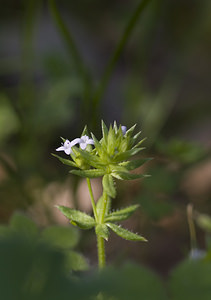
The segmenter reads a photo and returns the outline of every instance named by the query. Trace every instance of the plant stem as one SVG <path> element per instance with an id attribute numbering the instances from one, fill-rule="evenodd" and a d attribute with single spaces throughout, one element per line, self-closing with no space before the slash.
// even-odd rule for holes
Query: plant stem
<path id="1" fill-rule="evenodd" d="M 105 267 L 106 262 L 105 249 L 105 243 L 104 238 L 98 235 L 97 234 L 97 239 L 98 255 L 98 259 L 99 269 L 103 269 L 101 268 Z M 100 210 L 99 220 L 99 224 L 103 224 L 104 222 L 104 218 L 106 213 L 108 209 L 108 205 L 109 203 L 108 199 L 109 199 L 107 194 L 104 191 L 103 194 L 103 207 L 101 211 Z"/>
<path id="2" fill-rule="evenodd" d="M 192 204 L 188 204 L 187 209 L 187 215 L 188 223 L 189 227 L 190 237 L 191 250 L 195 249 L 196 247 L 196 233 L 194 224 L 193 219 L 193 206 Z"/>
<path id="3" fill-rule="evenodd" d="M 95 203 L 92 189 L 90 179 L 88 178 L 86 178 L 89 191 L 92 205 L 94 216 L 97 223 L 98 221 L 98 217 Z"/>
<path id="4" fill-rule="evenodd" d="M 97 240 L 98 256 L 98 265 L 99 269 L 103 269 L 104 268 L 106 263 L 105 256 L 105 244 L 104 240 L 101 236 L 97 235 Z"/>
<path id="5" fill-rule="evenodd" d="M 108 196 L 107 196 L 106 192 L 103 191 L 103 207 L 101 213 L 99 217 L 99 223 L 102 224 L 104 223 L 104 218 L 107 211 L 108 200 Z"/>
<path id="6" fill-rule="evenodd" d="M 103 195 L 103 208 L 101 214 L 100 212 L 100 216 L 98 216 L 95 203 L 92 189 L 90 179 L 88 178 L 86 178 L 89 191 L 92 205 L 93 211 L 95 218 L 97 224 L 99 222 L 101 225 L 104 221 L 104 217 L 107 209 L 107 196 L 105 192 Z M 105 245 L 104 240 L 101 236 L 97 235 L 97 239 L 98 257 L 98 263 L 99 269 L 102 269 L 105 265 Z"/>

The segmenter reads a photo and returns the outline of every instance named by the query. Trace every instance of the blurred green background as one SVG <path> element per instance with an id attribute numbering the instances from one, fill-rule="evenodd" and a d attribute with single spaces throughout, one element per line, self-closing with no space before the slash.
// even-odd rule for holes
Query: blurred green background
<path id="1" fill-rule="evenodd" d="M 3 232 L 17 211 L 36 223 L 40 230 L 54 225 L 63 226 L 69 225 L 53 205 L 66 205 L 90 212 L 89 198 L 84 181 L 67 174 L 69 169 L 50 156 L 61 143 L 61 136 L 70 139 L 80 136 L 85 124 L 100 139 L 100 119 L 108 125 L 115 120 L 120 124 L 129 127 L 136 123 L 138 130 L 142 129 L 143 137 L 147 135 L 146 148 L 142 155 L 155 158 L 143 170 L 152 176 L 142 181 L 128 182 L 124 184 L 117 182 L 119 192 L 113 208 L 128 206 L 131 203 L 140 203 L 140 210 L 126 223 L 127 227 L 143 234 L 150 241 L 146 244 L 129 243 L 113 235 L 107 244 L 107 263 L 118 266 L 129 260 L 152 269 L 162 276 L 168 276 L 177 264 L 189 256 L 191 245 L 209 252 L 210 245 L 206 228 L 195 225 L 196 239 L 191 241 L 186 211 L 188 203 L 192 203 L 195 212 L 211 215 L 211 84 L 211 2 L 207 0 L 159 0 L 143 1 L 140 9 L 140 1 L 134 0 L 98 1 L 94 0 L 84 1 L 1 0 L 0 21 L 0 221 Z M 81 232 L 75 249 L 81 254 L 82 266 L 76 269 L 81 270 L 97 264 L 96 242 L 93 232 Z M 10 242 L 4 241 L 2 250 L 21 247 L 15 239 Z M 100 194 L 101 188 L 99 180 L 93 180 L 93 186 L 96 197 Z M 177 290 L 177 282 L 171 290 Z M 181 295 L 177 295 L 175 299 L 183 299 Z M 38 251 L 42 257 L 44 249 Z M 27 246 L 21 245 L 29 253 Z M 174 279 L 181 276 L 175 273 Z"/>

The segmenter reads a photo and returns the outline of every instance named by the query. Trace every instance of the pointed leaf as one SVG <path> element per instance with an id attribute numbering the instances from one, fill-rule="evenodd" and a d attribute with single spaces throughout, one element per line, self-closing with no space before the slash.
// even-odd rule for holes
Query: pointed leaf
<path id="1" fill-rule="evenodd" d="M 88 178 L 94 178 L 103 176 L 105 173 L 105 171 L 104 170 L 96 169 L 91 169 L 89 170 L 71 170 L 70 173 L 83 177 Z"/>
<path id="2" fill-rule="evenodd" d="M 93 141 L 94 139 L 94 143 L 97 153 L 100 154 L 98 155 L 102 157 L 103 155 L 103 157 L 107 156 L 107 154 L 104 149 L 102 145 L 101 144 L 94 135 L 93 133 L 92 136 Z"/>
<path id="3" fill-rule="evenodd" d="M 116 162 L 120 162 L 126 160 L 139 152 L 145 148 L 134 148 L 129 150 L 128 150 L 124 152 L 118 153 L 115 155 L 114 159 Z"/>
<path id="4" fill-rule="evenodd" d="M 127 207 L 123 209 L 116 211 L 113 212 L 106 216 L 105 220 L 107 221 L 105 222 L 111 222 L 109 221 L 113 222 L 122 221 L 128 219 L 135 211 L 139 206 L 140 205 L 133 205 L 128 207 Z"/>
<path id="5" fill-rule="evenodd" d="M 87 214 L 80 211 L 63 206 L 56 206 L 63 214 L 65 216 L 70 220 L 73 225 L 77 225 L 79 227 L 83 229 L 89 229 L 94 227 L 95 226 L 95 222 L 94 218 Z"/>
<path id="6" fill-rule="evenodd" d="M 124 239 L 132 241 L 148 241 L 145 238 L 137 234 L 131 232 L 119 226 L 112 223 L 107 223 L 107 226 L 111 228 L 111 230 L 115 232 L 116 234 Z"/>
<path id="7" fill-rule="evenodd" d="M 95 230 L 96 234 L 105 239 L 106 240 L 108 240 L 109 235 L 109 231 L 107 225 L 105 224 L 97 224 L 95 228 Z"/>
<path id="8" fill-rule="evenodd" d="M 122 166 L 126 168 L 128 170 L 133 170 L 141 166 L 147 162 L 148 161 L 152 160 L 152 158 L 143 158 L 136 160 L 128 161 L 121 163 L 120 162 L 120 166 Z"/>
<path id="9" fill-rule="evenodd" d="M 133 149 L 136 148 L 137 148 L 148 138 L 146 137 L 144 138 L 136 144 L 133 148 Z M 144 149 L 144 148 L 143 147 L 143 149 Z"/>
<path id="10" fill-rule="evenodd" d="M 86 124 L 81 135 L 82 136 L 86 135 L 89 136 L 89 134 L 88 129 Z"/>
<path id="11" fill-rule="evenodd" d="M 68 159 L 65 159 L 57 155 L 52 153 L 52 157 L 53 156 L 59 159 L 63 164 L 74 167 L 77 167 L 77 165 L 72 161 Z"/>
<path id="12" fill-rule="evenodd" d="M 136 126 L 136 124 L 134 125 L 126 131 L 125 137 L 131 137 L 132 134 Z"/>
<path id="13" fill-rule="evenodd" d="M 138 132 L 138 133 L 134 135 L 132 139 L 133 139 L 134 143 L 136 139 L 141 135 L 141 131 Z"/>
<path id="14" fill-rule="evenodd" d="M 118 122 L 114 121 L 113 128 L 115 133 L 119 132 L 118 131 L 118 128 L 117 123 Z"/>
<path id="15" fill-rule="evenodd" d="M 108 131 L 108 129 L 103 120 L 102 120 L 101 124 L 103 137 L 105 140 L 106 141 L 107 141 Z"/>
<path id="16" fill-rule="evenodd" d="M 116 145 L 116 138 L 114 130 L 112 127 L 113 126 L 110 126 L 108 134 L 107 143 L 107 151 L 110 156 L 114 154 L 114 152 Z"/>
<path id="17" fill-rule="evenodd" d="M 127 167 L 126 169 L 123 165 L 117 164 L 110 164 L 110 171 L 113 173 L 124 172 L 128 172 Z"/>
<path id="18" fill-rule="evenodd" d="M 121 180 L 132 180 L 141 178 L 145 177 L 149 177 L 151 175 L 139 174 L 134 174 L 127 172 L 113 172 L 115 173 L 110 174 L 114 177 Z"/>
<path id="19" fill-rule="evenodd" d="M 102 182 L 104 191 L 108 194 L 107 195 L 113 198 L 117 197 L 116 196 L 116 188 L 115 188 L 113 179 L 111 175 L 109 174 L 107 174 L 103 176 L 103 180 Z"/>
<path id="20" fill-rule="evenodd" d="M 88 151 L 81 150 L 81 149 L 76 147 L 72 147 L 72 149 L 74 153 L 78 158 L 79 155 L 79 157 L 81 156 L 85 161 L 85 162 L 91 166 L 95 167 L 96 168 L 100 168 L 100 166 L 102 166 L 101 162 L 98 156 L 94 155 L 93 153 L 89 153 Z"/>

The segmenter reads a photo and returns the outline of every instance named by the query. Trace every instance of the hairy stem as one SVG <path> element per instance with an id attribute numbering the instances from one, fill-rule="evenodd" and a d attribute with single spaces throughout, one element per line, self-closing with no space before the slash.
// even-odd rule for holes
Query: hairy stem
<path id="1" fill-rule="evenodd" d="M 101 269 L 105 266 L 106 262 L 105 247 L 105 243 L 104 238 L 98 235 L 97 238 L 98 255 L 99 269 Z M 99 217 L 99 223 L 102 224 L 104 223 L 104 219 L 106 212 L 107 214 L 108 206 L 110 206 L 110 202 L 108 196 L 104 191 L 103 193 L 103 207 L 98 217 Z"/>
<path id="2" fill-rule="evenodd" d="M 98 265 L 99 269 L 103 269 L 104 268 L 106 263 L 105 254 L 105 242 L 103 238 L 98 235 L 97 236 L 97 240 L 98 256 Z"/>
<path id="3" fill-rule="evenodd" d="M 104 217 L 107 210 L 108 205 L 107 198 L 108 198 L 106 193 L 104 191 L 103 196 L 103 208 L 99 215 L 97 213 L 96 207 L 95 203 L 92 189 L 90 179 L 88 178 L 86 178 L 89 191 L 92 205 L 93 211 L 95 217 L 96 223 L 104 224 Z M 104 239 L 99 235 L 97 235 L 97 239 L 98 257 L 98 263 L 99 269 L 102 269 L 105 265 L 105 246 Z"/>

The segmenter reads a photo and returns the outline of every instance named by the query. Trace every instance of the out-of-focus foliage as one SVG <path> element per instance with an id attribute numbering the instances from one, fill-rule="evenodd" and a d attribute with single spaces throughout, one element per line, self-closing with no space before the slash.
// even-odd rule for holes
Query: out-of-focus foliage
<path id="1" fill-rule="evenodd" d="M 25 242 L 30 244 L 31 241 L 35 248 L 36 247 L 42 247 L 42 246 L 56 250 L 62 254 L 65 266 L 67 271 L 74 270 L 85 270 L 88 268 L 88 264 L 83 256 L 73 250 L 72 248 L 76 247 L 79 241 L 79 234 L 77 230 L 71 227 L 53 226 L 48 227 L 41 231 L 41 232 L 33 221 L 24 215 L 19 213 L 15 213 L 10 220 L 9 226 L 1 225 L 0 228 L 0 239 L 2 240 L 7 239 L 12 241 L 13 237 L 15 242 L 19 236 Z"/>
<path id="2" fill-rule="evenodd" d="M 179 174 L 178 174 L 172 170 L 168 170 L 168 168 L 162 165 L 154 167 L 150 172 L 151 177 L 143 182 L 143 189 L 140 195 L 137 199 L 141 205 L 142 209 L 150 218 L 154 220 L 158 220 L 167 215 L 172 213 L 174 209 L 174 204 L 172 196 L 176 191 L 178 187 Z"/>
<path id="3" fill-rule="evenodd" d="M 211 263 L 206 264 L 205 262 L 201 261 L 185 261 L 175 268 L 172 272 L 169 284 L 170 290 L 171 299 L 177 299 L 184 300 L 190 297 L 195 300 L 200 298 L 204 300 L 210 299 L 211 291 L 211 279 L 209 275 L 211 271 Z"/>
<path id="4" fill-rule="evenodd" d="M 29 235 L 19 228 L 14 235 L 2 235 L 1 229 L 0 248 L 0 264 L 1 268 L 0 279 L 1 296 L 4 300 L 21 299 L 26 299 L 30 300 L 37 299 L 46 300 L 70 297 L 80 299 L 119 299 L 123 300 L 129 298 L 135 300 L 140 298 L 161 300 L 170 299 L 188 299 L 186 298 L 207 300 L 210 296 L 210 262 L 206 262 L 202 260 L 187 260 L 182 263 L 173 270 L 170 277 L 165 283 L 158 275 L 144 267 L 139 266 L 132 264 L 127 264 L 119 268 L 113 267 L 107 268 L 101 272 L 96 271 L 82 274 L 70 272 L 71 268 L 67 272 L 66 257 L 64 253 L 44 241 L 40 242 L 36 234 Z M 29 223 L 29 220 L 17 220 L 17 214 L 10 223 L 23 223 Z"/>

